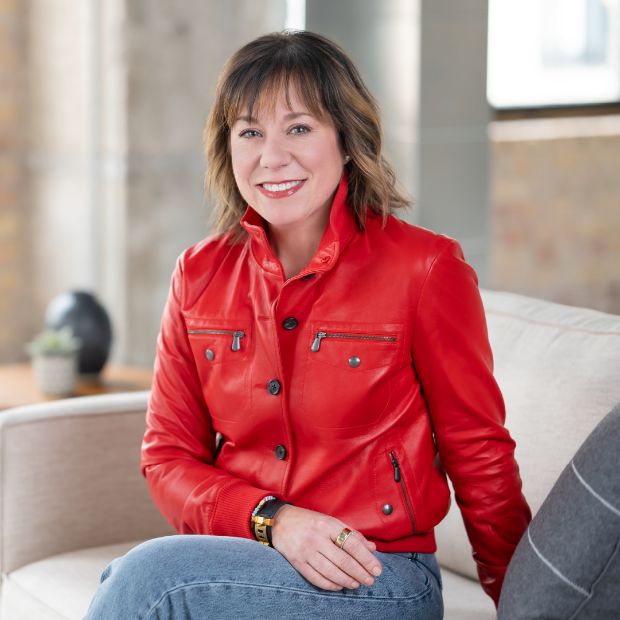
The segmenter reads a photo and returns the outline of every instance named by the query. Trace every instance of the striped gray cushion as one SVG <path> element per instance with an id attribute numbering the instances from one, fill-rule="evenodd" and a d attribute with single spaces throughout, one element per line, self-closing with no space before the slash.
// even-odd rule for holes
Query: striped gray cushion
<path id="1" fill-rule="evenodd" d="M 519 544 L 508 569 L 498 609 L 498 620 L 522 620 L 538 618 L 573 620 L 620 618 L 620 404 L 604 418 L 589 436 L 561 475 Z"/>

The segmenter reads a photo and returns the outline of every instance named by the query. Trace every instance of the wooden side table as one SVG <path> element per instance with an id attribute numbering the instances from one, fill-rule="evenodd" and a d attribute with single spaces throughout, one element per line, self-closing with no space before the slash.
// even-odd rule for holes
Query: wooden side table
<path id="1" fill-rule="evenodd" d="M 73 396 L 85 396 L 101 394 L 150 390 L 153 376 L 153 370 L 149 368 L 107 365 L 104 369 L 98 379 L 92 381 L 85 377 L 79 377 Z M 8 365 L 0 365 L 0 410 L 20 406 L 58 400 L 65 397 L 51 396 L 41 393 L 35 385 L 30 364 L 12 364 Z"/>

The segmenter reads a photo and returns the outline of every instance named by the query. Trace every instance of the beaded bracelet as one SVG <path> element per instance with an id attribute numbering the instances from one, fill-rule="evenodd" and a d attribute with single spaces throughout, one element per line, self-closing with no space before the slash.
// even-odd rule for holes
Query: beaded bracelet
<path id="1" fill-rule="evenodd" d="M 277 499 L 274 495 L 269 495 L 262 499 L 253 511 L 251 516 L 256 516 L 260 509 L 266 502 Z"/>

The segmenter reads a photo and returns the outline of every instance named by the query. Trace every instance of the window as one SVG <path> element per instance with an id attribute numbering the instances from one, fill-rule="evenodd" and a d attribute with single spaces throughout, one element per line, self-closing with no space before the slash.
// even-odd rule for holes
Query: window
<path id="1" fill-rule="evenodd" d="M 607 103 L 620 101 L 620 0 L 489 0 L 488 80 L 487 91 L 489 101 L 495 108 L 520 108 L 565 105 Z"/>

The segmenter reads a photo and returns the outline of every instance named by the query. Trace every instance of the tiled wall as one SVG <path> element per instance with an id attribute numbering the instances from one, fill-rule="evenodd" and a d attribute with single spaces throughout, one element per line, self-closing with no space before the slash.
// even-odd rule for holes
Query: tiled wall
<path id="1" fill-rule="evenodd" d="M 491 126 L 491 288 L 511 291 L 571 305 L 583 306 L 620 315 L 620 116 L 591 118 L 524 121 L 496 123 Z"/>

